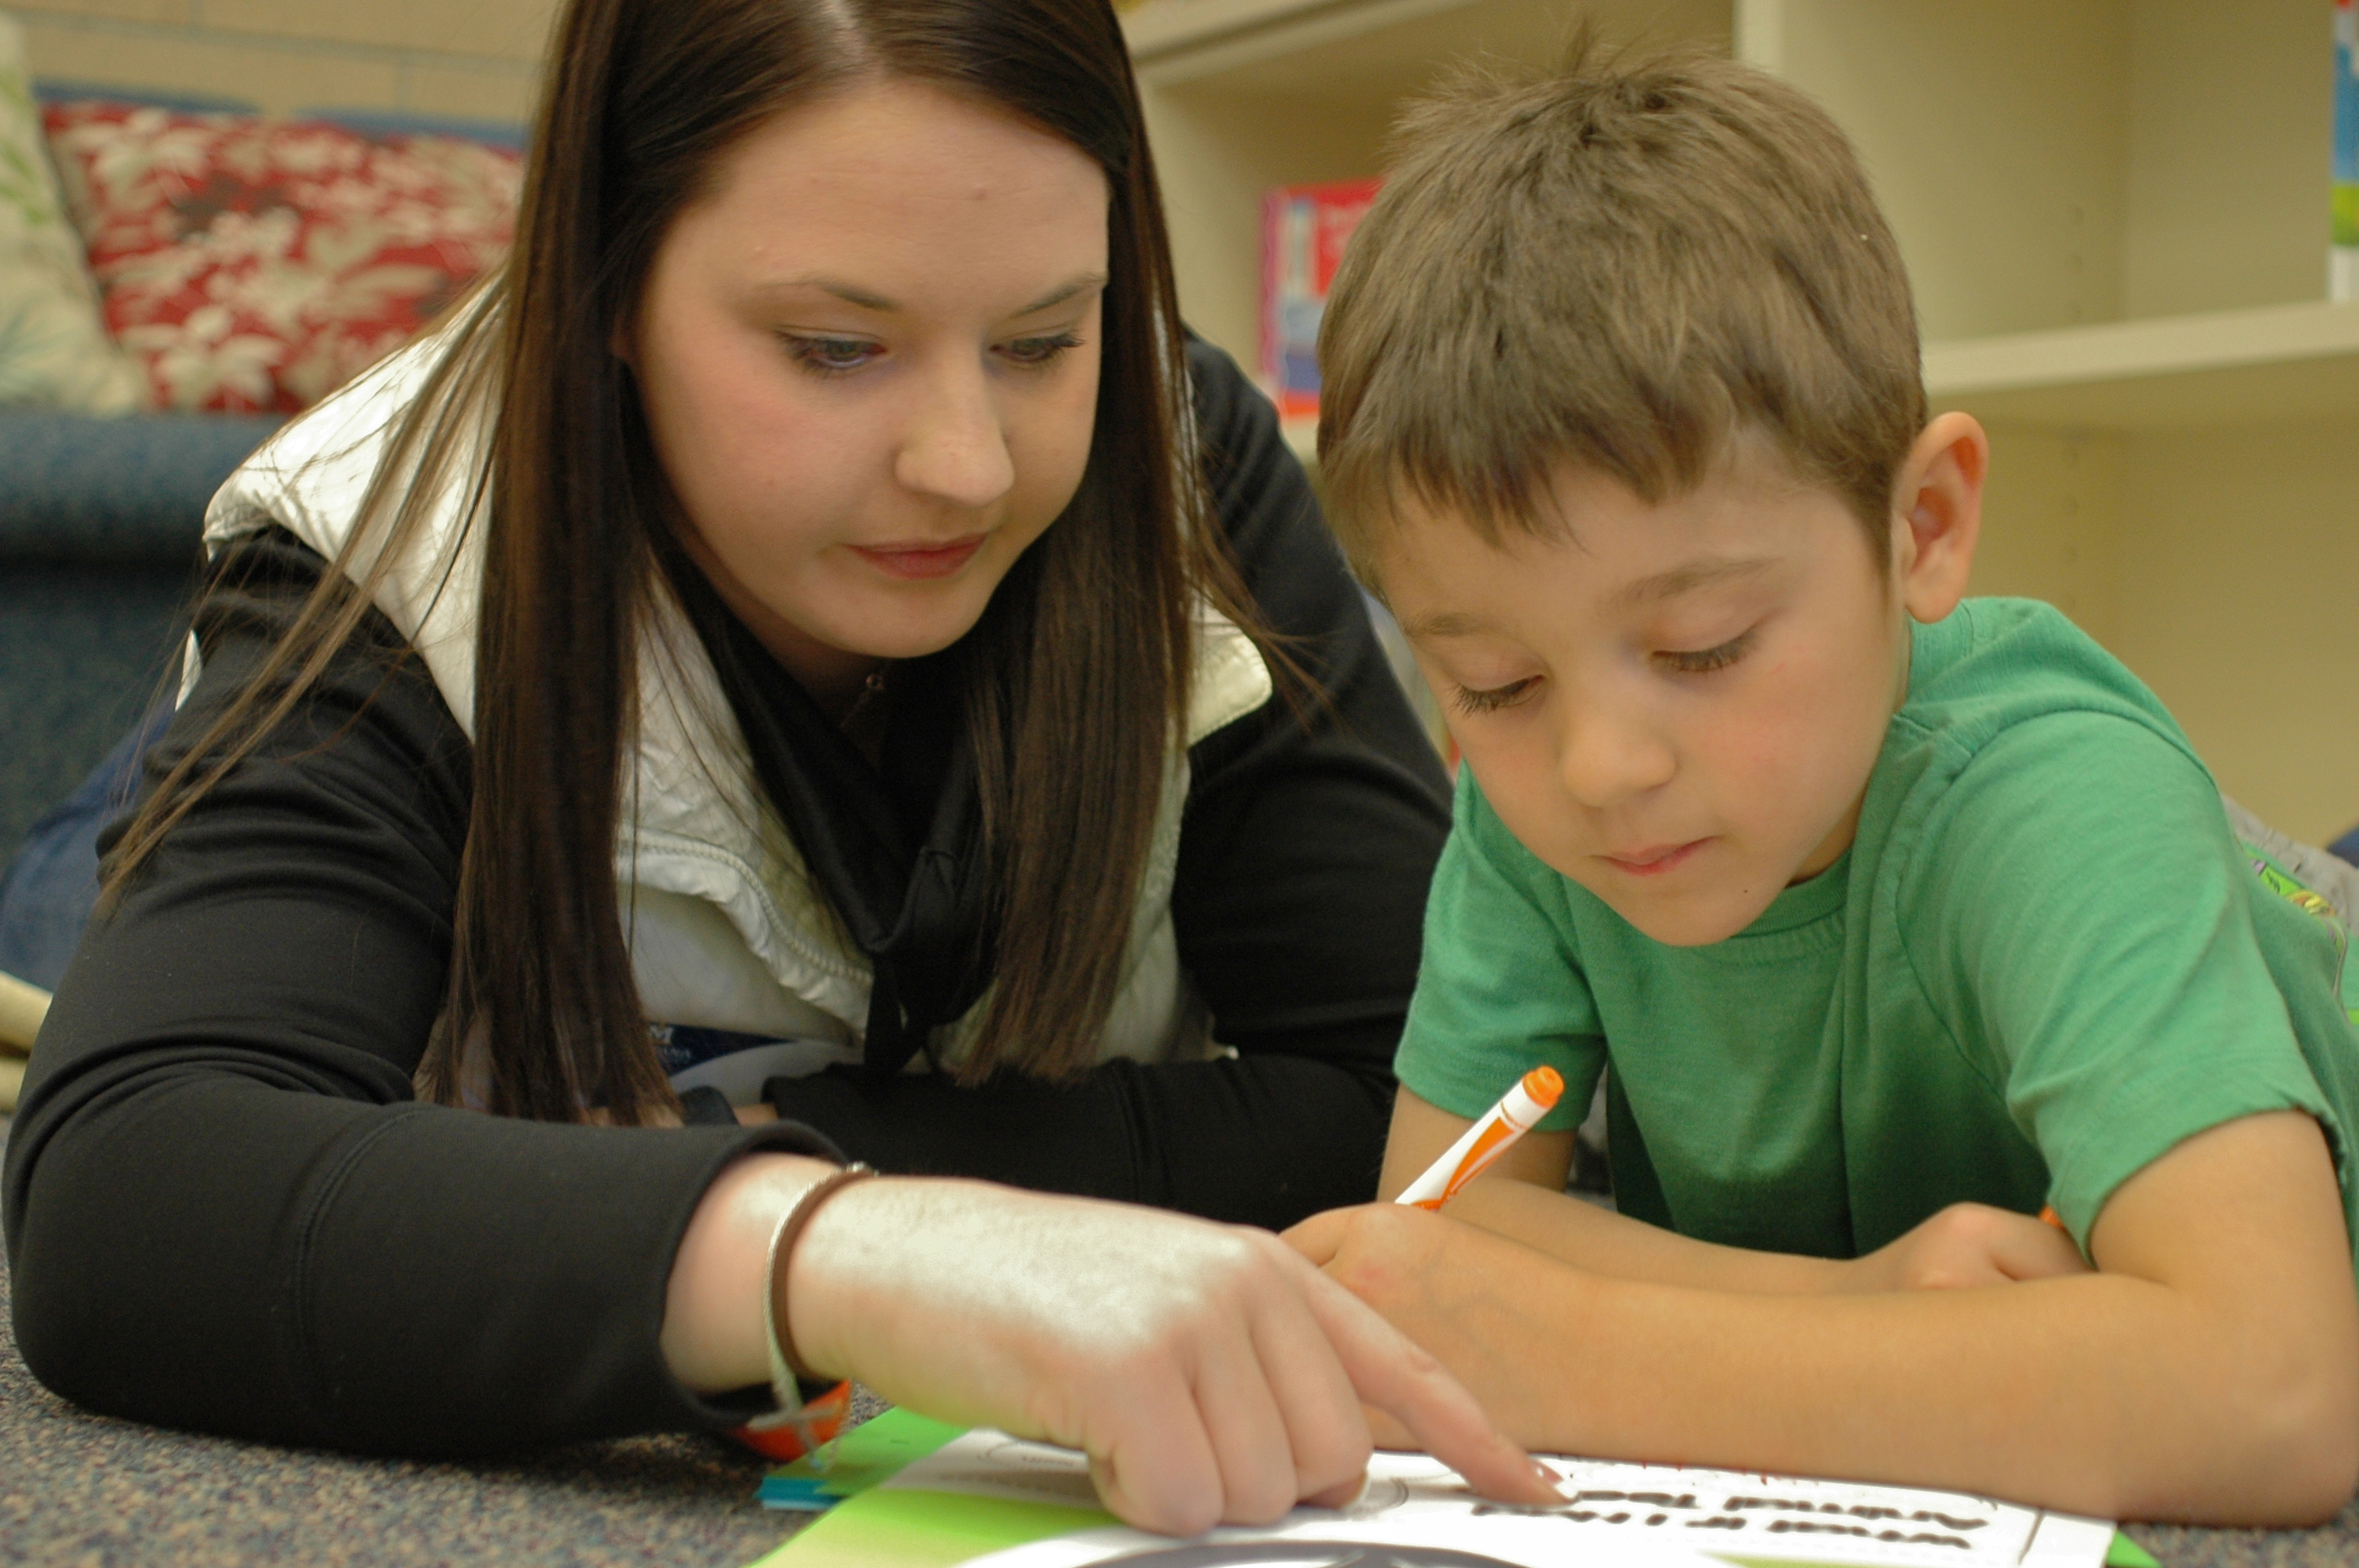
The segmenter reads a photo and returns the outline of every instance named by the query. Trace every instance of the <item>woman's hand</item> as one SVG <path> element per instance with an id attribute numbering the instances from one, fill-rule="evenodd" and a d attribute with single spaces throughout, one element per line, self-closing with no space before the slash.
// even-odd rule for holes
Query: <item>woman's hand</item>
<path id="1" fill-rule="evenodd" d="M 1221 1523 L 1267 1523 L 1301 1500 L 1339 1503 L 1359 1486 L 1372 1445 L 1364 1401 L 1494 1498 L 1542 1503 L 1560 1500 L 1545 1471 L 1507 1440 L 1442 1367 L 1270 1234 L 1110 1203 L 1025 1193 L 972 1182 L 907 1179 L 863 1183 L 825 1202 L 791 1257 L 784 1303 L 796 1350 L 816 1371 L 858 1378 L 889 1400 L 944 1419 L 984 1424 L 1085 1450 L 1105 1506 L 1137 1527 L 1188 1535 Z"/>
<path id="2" fill-rule="evenodd" d="M 1557 1334 L 1550 1303 L 1577 1278 L 1578 1271 L 1523 1243 L 1441 1215 L 1395 1204 L 1374 1204 L 1318 1214 L 1284 1232 L 1283 1240 L 1462 1379 L 1509 1433 L 1528 1444 L 1551 1429 L 1551 1395 L 1528 1375 L 1534 1337 Z M 1402 1439 L 1382 1411 L 1370 1411 L 1378 1442 L 1391 1447 Z"/>
<path id="3" fill-rule="evenodd" d="M 1887 1245 L 1843 1266 L 1838 1281 L 1841 1290 L 1856 1292 L 1973 1288 L 2091 1272 L 2092 1269 L 2064 1231 L 2045 1221 L 1982 1204 L 1960 1203 L 1945 1207 Z"/>

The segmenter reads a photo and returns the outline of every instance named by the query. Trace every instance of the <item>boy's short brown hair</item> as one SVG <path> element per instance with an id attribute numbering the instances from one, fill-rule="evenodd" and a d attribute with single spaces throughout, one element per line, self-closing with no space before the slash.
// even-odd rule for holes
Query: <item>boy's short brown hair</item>
<path id="1" fill-rule="evenodd" d="M 1887 562 L 1891 484 L 1927 417 L 1913 307 L 1901 257 L 1850 144 L 1825 113 L 1793 88 L 1757 70 L 1706 56 L 1611 59 L 1583 38 L 1555 70 L 1535 76 L 1477 62 L 1410 107 L 1395 131 L 1393 173 L 1349 245 L 1328 301 L 1319 345 L 1322 376 L 1320 451 L 1333 526 L 1364 576 L 1384 526 L 1404 499 L 1460 514 L 1495 545 L 1503 524 L 1552 535 L 1539 509 L 1559 460 L 1608 475 L 1656 503 L 1699 484 L 1741 431 L 1759 430 L 1801 480 L 1834 491 L 1866 524 L 1877 563 Z"/>

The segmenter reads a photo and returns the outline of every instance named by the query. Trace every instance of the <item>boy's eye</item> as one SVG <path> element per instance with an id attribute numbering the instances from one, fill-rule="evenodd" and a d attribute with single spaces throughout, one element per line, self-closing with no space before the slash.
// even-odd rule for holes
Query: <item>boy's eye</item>
<path id="1" fill-rule="evenodd" d="M 1676 672 L 1682 674 L 1705 674 L 1723 668 L 1736 662 L 1749 651 L 1756 638 L 1756 632 L 1749 630 L 1739 636 L 1714 647 L 1692 651 L 1659 651 L 1656 657 Z"/>
<path id="2" fill-rule="evenodd" d="M 1029 368 L 1045 367 L 1082 343 L 1081 338 L 1071 330 L 1057 333 L 1016 339 L 1006 343 L 1001 351 L 1004 356 L 1019 366 Z"/>
<path id="3" fill-rule="evenodd" d="M 818 375 L 833 375 L 858 369 L 882 353 L 881 346 L 868 341 L 842 338 L 804 336 L 788 334 L 784 336 L 790 355 L 799 365 Z"/>
<path id="4" fill-rule="evenodd" d="M 1538 677 L 1527 677 L 1501 687 L 1479 690 L 1457 686 L 1452 703 L 1462 713 L 1472 715 L 1493 712 L 1511 705 L 1524 697 L 1538 685 Z"/>

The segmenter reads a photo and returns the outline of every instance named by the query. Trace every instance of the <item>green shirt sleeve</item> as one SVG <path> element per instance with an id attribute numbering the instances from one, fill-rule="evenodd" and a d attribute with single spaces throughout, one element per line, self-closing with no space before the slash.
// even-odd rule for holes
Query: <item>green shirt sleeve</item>
<path id="1" fill-rule="evenodd" d="M 2083 1247 L 2096 1216 L 2119 1184 L 2190 1136 L 2243 1115 L 2295 1108 L 2318 1117 L 2339 1150 L 2342 1132 L 2306 1061 L 2279 982 L 2332 973 L 2331 966 L 2266 954 L 2255 917 L 2256 879 L 2229 834 L 2212 782 L 2191 756 L 2152 729 L 2118 716 L 2074 710 L 2012 725 L 1963 762 L 1948 789 L 1939 790 L 1899 876 L 1906 952 L 1937 1015 L 1949 1022 L 1953 1042 L 2000 1094 L 2018 1130 L 2039 1149 L 2051 1174 L 2049 1201 Z M 2331 934 L 2270 922 L 2270 940 L 2332 944 Z"/>
<path id="2" fill-rule="evenodd" d="M 1395 1067 L 1401 1084 L 1441 1110 L 1472 1119 L 1484 1114 L 1527 1070 L 1543 1064 L 1555 1067 L 1566 1083 L 1565 1096 L 1538 1129 L 1554 1131 L 1577 1126 L 1584 1117 L 1606 1056 L 1597 1011 L 1577 957 L 1565 944 L 1563 930 L 1561 879 L 1516 842 L 1488 807 L 1469 767 L 1460 769 L 1452 829 L 1437 867 L 1427 907 L 1422 965 Z"/>

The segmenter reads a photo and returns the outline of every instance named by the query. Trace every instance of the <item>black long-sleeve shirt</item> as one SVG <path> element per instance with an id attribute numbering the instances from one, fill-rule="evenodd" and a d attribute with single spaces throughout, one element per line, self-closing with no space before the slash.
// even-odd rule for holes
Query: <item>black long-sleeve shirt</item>
<path id="1" fill-rule="evenodd" d="M 115 912 L 87 935 L 52 1003 L 8 1149 L 4 1197 L 18 1345 L 44 1383 L 94 1409 L 175 1425 L 369 1451 L 454 1454 L 634 1431 L 723 1425 L 743 1418 L 743 1401 L 699 1400 L 670 1378 L 658 1346 L 665 1283 L 685 1223 L 718 1169 L 749 1150 L 837 1148 L 891 1171 L 958 1173 L 1272 1225 L 1372 1194 L 1391 1092 L 1389 1060 L 1415 975 L 1423 892 L 1448 820 L 1439 774 L 1268 409 L 1223 355 L 1195 347 L 1198 416 L 1218 507 L 1258 610 L 1322 689 L 1316 701 L 1272 701 L 1195 747 L 1172 905 L 1182 965 L 1234 1059 L 1156 1065 L 1114 1060 L 1065 1087 L 1004 1075 L 981 1087 L 829 1072 L 778 1091 L 788 1120 L 762 1129 L 611 1130 L 520 1122 L 418 1103 L 410 1081 L 443 997 L 470 792 L 468 743 L 428 675 L 381 618 L 334 665 L 293 717 L 176 827 Z M 165 766 L 247 678 L 325 563 L 275 530 L 226 553 L 196 617 L 205 671 L 154 761 Z"/>

